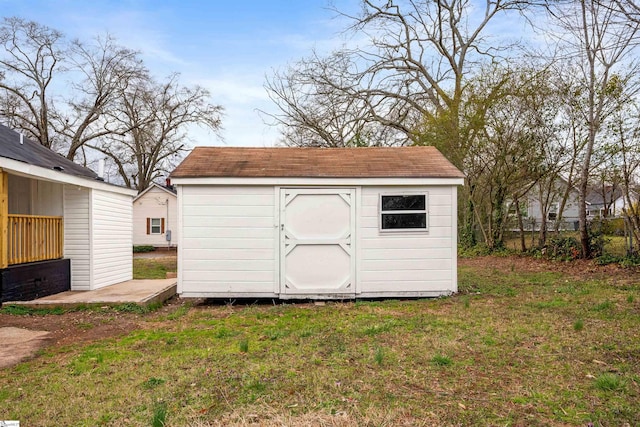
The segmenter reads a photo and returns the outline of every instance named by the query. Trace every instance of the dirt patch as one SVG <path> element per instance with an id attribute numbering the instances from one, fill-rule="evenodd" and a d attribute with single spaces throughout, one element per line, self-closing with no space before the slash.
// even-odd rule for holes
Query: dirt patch
<path id="1" fill-rule="evenodd" d="M 2 344 L 0 347 L 0 368 L 11 366 L 34 355 L 37 351 L 45 345 L 49 337 L 50 333 L 45 331 L 41 331 L 29 330 L 21 328 L 11 327 L 0 327 L 0 341 Z"/>
<path id="2" fill-rule="evenodd" d="M 147 252 L 134 252 L 133 255 L 134 258 L 177 258 L 177 251 L 175 248 L 165 249 L 157 249 L 153 251 Z"/>
<path id="3" fill-rule="evenodd" d="M 148 316 L 161 316 L 174 311 L 180 305 L 185 301 L 175 297 L 170 300 L 159 311 L 145 315 L 118 312 L 107 308 L 103 311 L 75 311 L 58 314 L 34 315 L 13 315 L 0 313 L 0 330 L 9 330 L 14 337 L 14 341 L 5 340 L 5 336 L 0 333 L 0 368 L 6 368 L 32 356 L 35 351 L 47 346 L 59 347 L 81 343 L 85 343 L 124 336 L 135 330 L 154 327 L 157 323 L 146 320 Z M 33 348 L 17 346 L 18 341 L 29 341 L 32 333 L 39 333 L 40 338 L 32 340 Z M 5 357 L 6 353 L 16 355 L 10 360 Z"/>

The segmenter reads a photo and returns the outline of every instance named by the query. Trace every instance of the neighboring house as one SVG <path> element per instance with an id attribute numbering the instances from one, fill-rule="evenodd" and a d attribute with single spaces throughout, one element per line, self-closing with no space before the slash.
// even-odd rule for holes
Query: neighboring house
<path id="1" fill-rule="evenodd" d="M 603 218 L 602 217 L 613 218 L 622 216 L 628 204 L 621 188 L 608 186 L 601 190 L 592 189 L 587 197 L 588 205 L 588 217 L 591 218 Z M 635 191 L 631 191 L 630 197 L 633 203 L 635 203 L 639 200 L 638 195 Z"/>
<path id="2" fill-rule="evenodd" d="M 608 187 L 604 191 L 591 189 L 586 199 L 587 220 L 605 217 L 614 218 L 622 215 L 627 206 L 627 202 L 621 190 Z M 543 220 L 540 197 L 538 189 L 534 187 L 524 199 L 520 205 L 525 230 L 539 230 Z M 548 208 L 545 220 L 548 230 L 554 230 L 557 221 L 563 195 L 567 185 L 566 180 L 558 179 L 554 185 L 548 199 Z M 579 218 L 579 194 L 576 188 L 571 188 L 563 211 L 559 229 L 564 230 L 577 230 Z M 514 204 L 509 201 L 510 228 L 516 231 L 516 213 Z M 634 202 L 638 200 L 637 192 L 632 192 L 631 198 Z M 544 194 L 541 199 L 546 199 L 548 195 Z"/>
<path id="3" fill-rule="evenodd" d="M 420 297 L 445 295 L 457 292 L 457 187 L 464 182 L 464 175 L 433 147 L 355 148 L 235 148 L 197 147 L 170 175 L 178 193 L 178 292 L 184 297 L 252 297 L 294 299 L 301 298 L 342 299 L 382 297 Z"/>
<path id="4" fill-rule="evenodd" d="M 77 164 L 0 124 L 0 271 L 1 277 L 0 302 L 12 300 L 27 300 L 66 290 L 91 290 L 132 279 L 132 214 L 131 201 L 136 192 L 103 182 L 94 172 Z"/>
<path id="5" fill-rule="evenodd" d="M 171 185 L 169 179 L 166 186 L 153 183 L 146 189 L 136 196 L 133 201 L 133 246 L 146 245 L 168 248 L 175 247 L 177 240 L 177 198 L 175 189 Z"/>
<path id="6" fill-rule="evenodd" d="M 534 186 L 524 198 L 520 202 L 520 209 L 523 220 L 523 225 L 525 230 L 539 230 L 543 221 L 545 221 L 548 230 L 554 230 L 559 217 L 562 200 L 568 184 L 566 180 L 559 178 L 553 184 L 551 188 L 550 194 L 546 194 L 549 190 L 545 188 L 545 194 L 540 194 L 539 186 Z M 578 192 L 575 188 L 571 188 L 560 219 L 559 230 L 577 230 L 577 224 L 579 216 L 579 196 Z M 517 222 L 515 206 L 510 200 L 509 203 L 510 228 L 515 231 L 517 228 Z M 541 208 L 546 205 L 546 210 Z M 544 210 L 546 212 L 543 219 Z"/>

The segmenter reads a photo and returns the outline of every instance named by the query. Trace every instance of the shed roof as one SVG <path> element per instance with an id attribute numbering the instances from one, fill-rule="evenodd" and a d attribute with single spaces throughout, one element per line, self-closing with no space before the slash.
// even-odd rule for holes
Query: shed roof
<path id="1" fill-rule="evenodd" d="M 0 124 L 0 157 L 2 157 L 53 170 L 63 173 L 75 176 L 92 179 L 97 179 L 97 174 L 91 170 L 75 163 L 63 156 L 25 137 L 20 142 L 20 134 L 9 128 Z"/>
<path id="2" fill-rule="evenodd" d="M 323 148 L 258 148 L 236 147 L 196 147 L 170 175 L 176 178 L 233 177 L 265 178 L 288 177 L 313 178 L 317 177 L 338 178 L 464 178 L 464 174 L 445 158 L 435 147 L 428 146 L 412 147 Z"/>

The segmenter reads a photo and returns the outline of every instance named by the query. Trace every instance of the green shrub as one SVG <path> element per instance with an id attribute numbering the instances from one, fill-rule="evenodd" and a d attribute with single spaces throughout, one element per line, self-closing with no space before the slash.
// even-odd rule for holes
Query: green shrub
<path id="1" fill-rule="evenodd" d="M 604 218 L 593 221 L 593 227 L 598 227 L 598 229 L 602 234 L 610 236 L 623 236 L 625 228 L 624 219 L 620 217 L 621 218 Z"/>
<path id="2" fill-rule="evenodd" d="M 620 265 L 625 268 L 631 267 L 635 267 L 640 266 L 640 255 L 635 254 L 637 255 L 629 255 L 622 258 L 619 262 Z"/>
<path id="3" fill-rule="evenodd" d="M 574 260 L 580 257 L 581 253 L 581 247 L 580 243 L 576 238 L 568 236 L 560 236 L 558 237 L 554 237 L 549 240 L 547 255 L 553 259 L 566 260 Z"/>
<path id="4" fill-rule="evenodd" d="M 621 263 L 623 259 L 617 256 L 606 253 L 605 253 L 595 259 L 596 264 L 601 265 L 605 265 Z"/>
<path id="5" fill-rule="evenodd" d="M 156 248 L 152 245 L 140 245 L 136 246 L 133 246 L 133 253 L 138 253 L 153 252 L 155 249 Z"/>

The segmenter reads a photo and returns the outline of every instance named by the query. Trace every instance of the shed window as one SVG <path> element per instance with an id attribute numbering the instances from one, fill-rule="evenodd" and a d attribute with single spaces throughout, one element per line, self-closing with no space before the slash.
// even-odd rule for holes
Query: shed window
<path id="1" fill-rule="evenodd" d="M 147 234 L 163 234 L 164 232 L 165 220 L 164 218 L 147 218 Z"/>
<path id="2" fill-rule="evenodd" d="M 421 194 L 380 195 L 380 229 L 384 231 L 414 231 L 427 230 L 427 193 Z"/>

